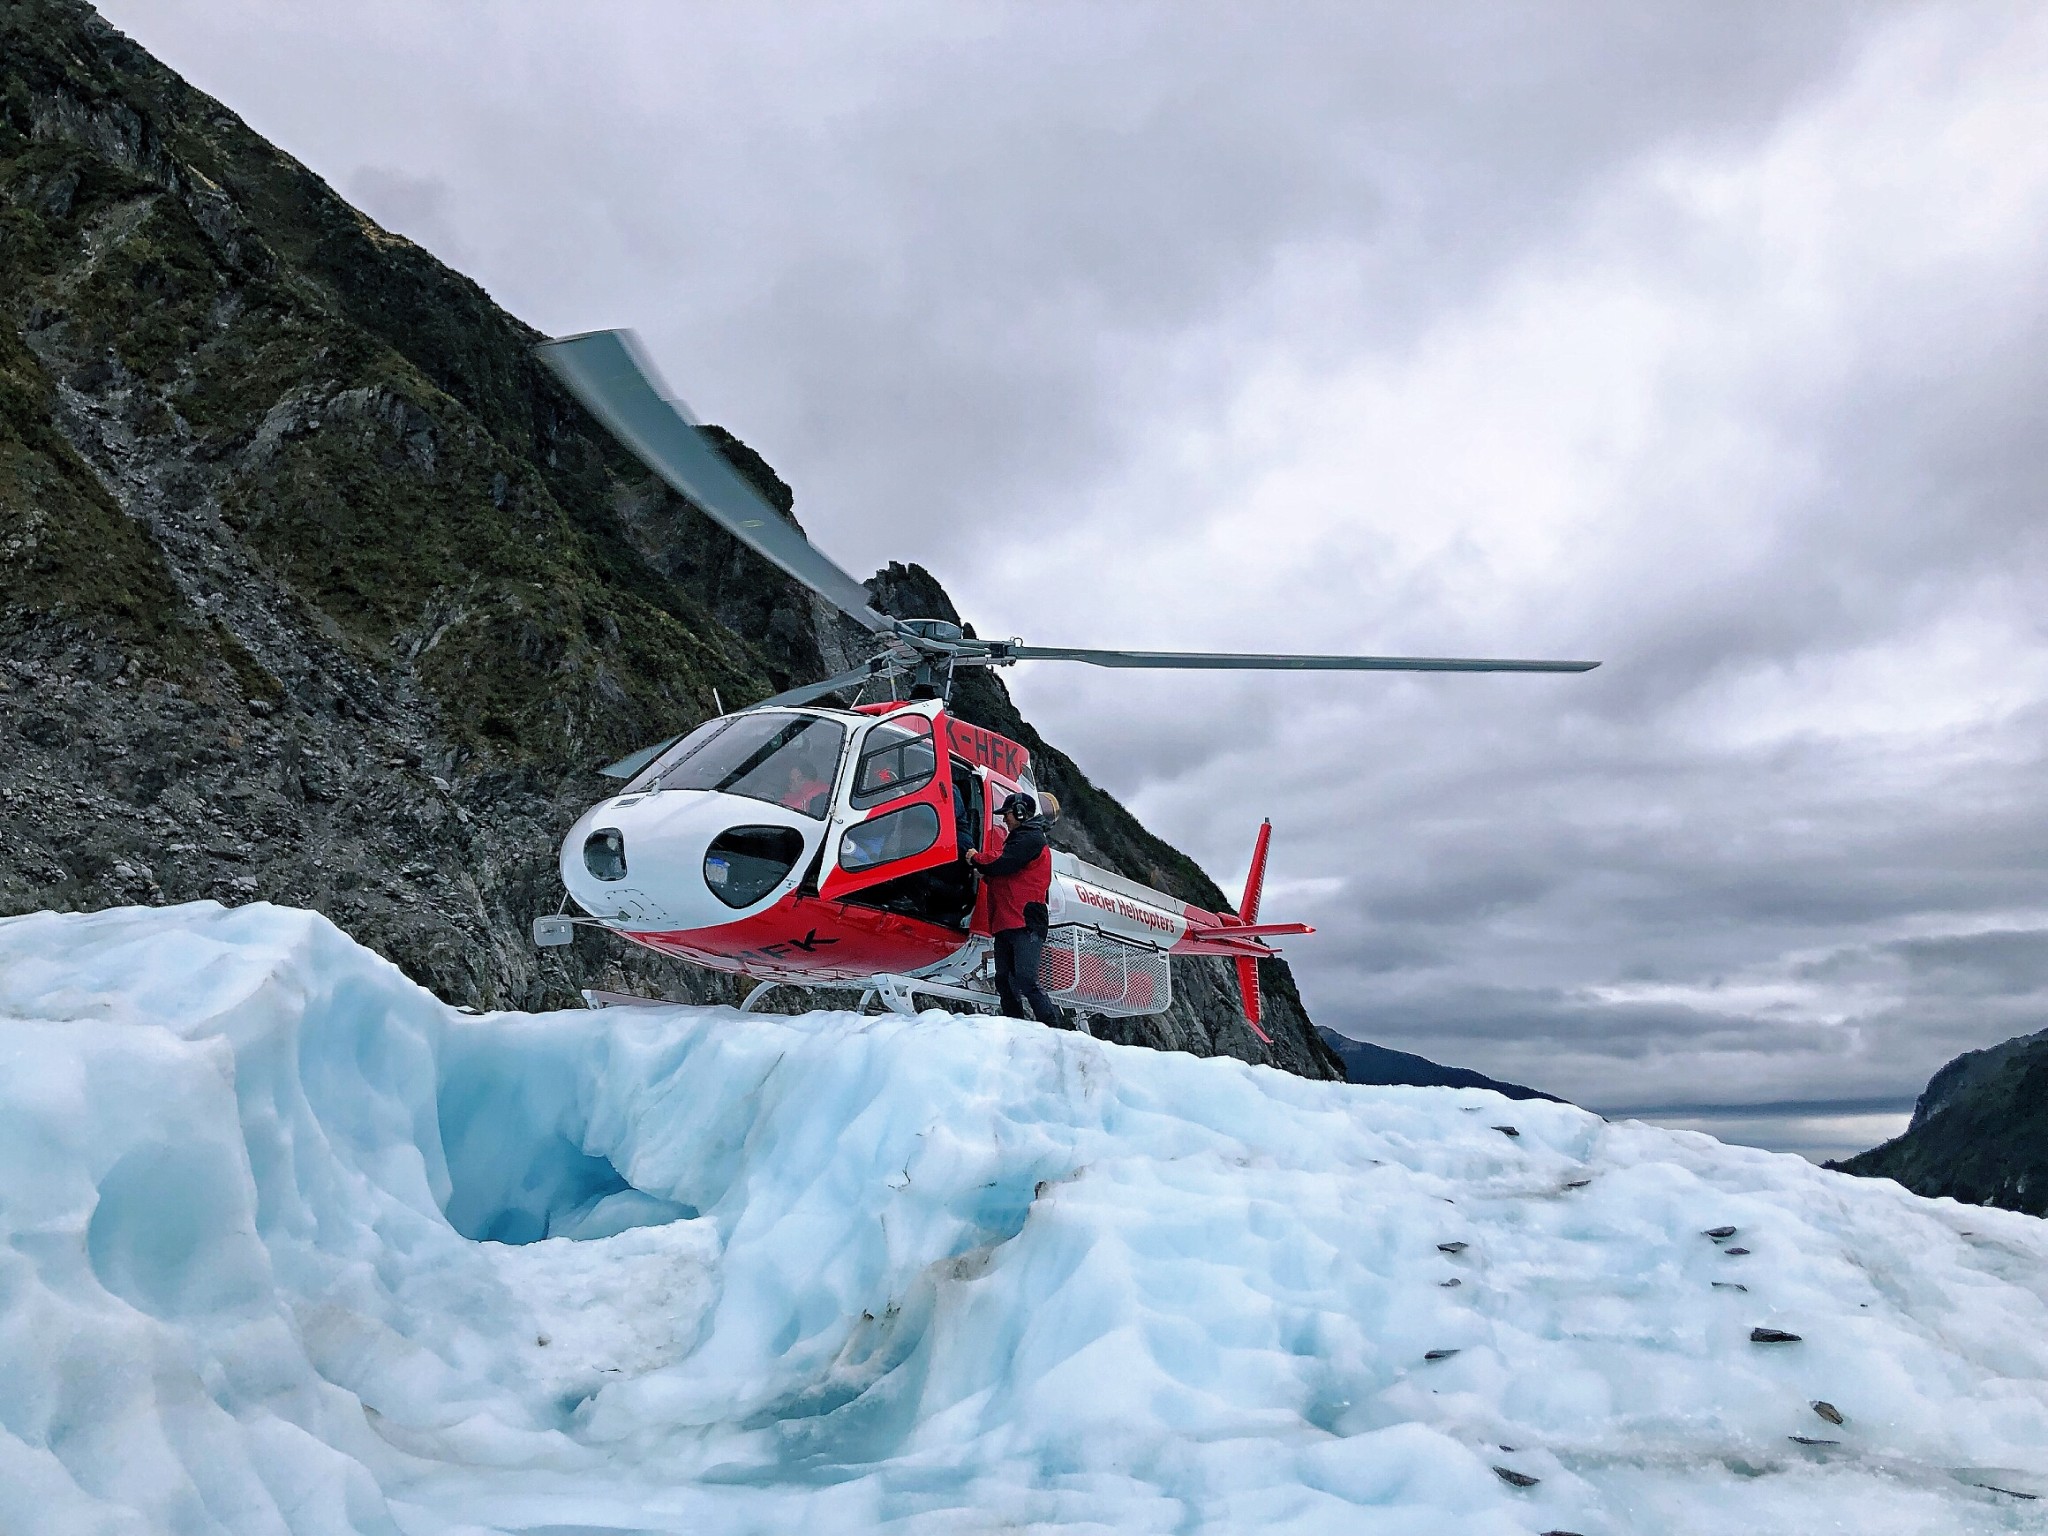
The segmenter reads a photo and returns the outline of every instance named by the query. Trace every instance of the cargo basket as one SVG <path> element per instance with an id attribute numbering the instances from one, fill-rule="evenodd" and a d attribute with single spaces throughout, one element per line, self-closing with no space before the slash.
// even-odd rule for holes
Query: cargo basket
<path id="1" fill-rule="evenodd" d="M 1147 1015 L 1165 1011 L 1171 1005 L 1171 978 L 1168 957 L 1163 951 L 1103 934 L 1085 925 L 1065 924 L 1050 929 L 1039 971 L 1040 986 L 1055 1000 L 1082 1011 L 1110 1017 Z"/>

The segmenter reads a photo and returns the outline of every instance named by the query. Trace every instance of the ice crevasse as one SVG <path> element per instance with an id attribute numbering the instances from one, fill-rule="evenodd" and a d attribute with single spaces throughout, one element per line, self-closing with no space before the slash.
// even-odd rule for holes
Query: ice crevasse
<path id="1" fill-rule="evenodd" d="M 687 1007 L 471 1017 L 445 1007 L 314 913 L 205 904 L 0 921 L 0 1532 L 16 1533 L 592 1533 L 1068 1530 L 1537 1533 L 2048 1530 L 2048 1427 L 2048 1225 L 1823 1172 L 1799 1160 L 1477 1091 L 1346 1087 L 972 1017 L 769 1017 Z"/>

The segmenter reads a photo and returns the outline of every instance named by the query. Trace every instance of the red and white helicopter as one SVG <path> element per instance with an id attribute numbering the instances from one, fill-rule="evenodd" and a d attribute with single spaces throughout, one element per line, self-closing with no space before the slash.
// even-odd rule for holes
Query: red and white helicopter
<path id="1" fill-rule="evenodd" d="M 538 918 L 533 937 L 543 947 L 570 943 L 575 923 L 592 923 L 655 951 L 762 981 L 744 1005 L 757 1006 L 774 985 L 862 987 L 897 1011 L 910 1011 L 915 994 L 971 1003 L 994 1003 L 991 936 L 976 880 L 959 856 L 999 835 L 994 813 L 1009 793 L 1039 794 L 1026 749 L 948 708 L 956 672 L 1032 660 L 1064 660 L 1111 667 L 1210 669 L 1585 672 L 1597 662 L 1149 652 L 1037 646 L 973 638 L 948 621 L 893 618 L 873 610 L 867 591 L 768 505 L 670 396 L 630 334 L 607 330 L 541 344 L 540 356 L 602 424 L 678 494 L 874 635 L 875 654 L 859 667 L 716 718 L 603 769 L 626 786 L 579 817 L 562 844 L 558 866 L 569 896 L 585 915 Z M 1271 824 L 1261 825 L 1239 913 L 1206 911 L 1056 850 L 1041 984 L 1084 1019 L 1161 1013 L 1171 1004 L 1170 955 L 1218 955 L 1235 961 L 1247 1023 L 1263 1042 L 1256 961 L 1276 955 L 1270 938 L 1313 931 L 1305 924 L 1258 921 Z M 828 708 L 822 699 L 886 685 L 890 700 Z"/>

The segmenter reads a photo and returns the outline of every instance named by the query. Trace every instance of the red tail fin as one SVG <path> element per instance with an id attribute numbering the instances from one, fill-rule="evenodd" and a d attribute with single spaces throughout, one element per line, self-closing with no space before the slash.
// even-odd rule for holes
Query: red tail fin
<path id="1" fill-rule="evenodd" d="M 1256 924 L 1261 901 L 1271 833 L 1270 819 L 1266 819 L 1259 830 L 1243 898 L 1237 915 L 1247 924 Z"/>
<path id="2" fill-rule="evenodd" d="M 1263 821 L 1258 835 L 1242 901 L 1239 908 L 1239 917 L 1247 924 L 1256 922 L 1261 901 L 1272 825 L 1268 820 Z M 1256 960 L 1247 956 L 1235 960 L 1246 1022 L 1261 1041 L 1270 1045 L 1272 1040 L 1261 1027 L 1261 1001 Z"/>
<path id="3" fill-rule="evenodd" d="M 1243 1009 L 1246 1021 L 1253 1032 L 1261 1041 L 1269 1045 L 1273 1043 L 1270 1036 L 1261 1027 L 1261 1001 L 1256 960 L 1249 957 L 1239 957 L 1234 960 L 1243 1001 Z"/>

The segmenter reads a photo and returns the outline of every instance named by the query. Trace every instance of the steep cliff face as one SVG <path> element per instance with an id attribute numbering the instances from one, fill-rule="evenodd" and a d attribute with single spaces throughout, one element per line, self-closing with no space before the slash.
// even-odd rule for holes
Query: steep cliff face
<path id="1" fill-rule="evenodd" d="M 1916 1104 L 1907 1132 L 1888 1143 L 1829 1167 L 1860 1175 L 1894 1179 L 1916 1192 L 2048 1217 L 2048 1030 L 1957 1057 L 1937 1072 Z"/>
<path id="2" fill-rule="evenodd" d="M 570 951 L 533 952 L 526 924 L 560 900 L 552 852 L 567 822 L 607 788 L 594 766 L 733 704 L 821 674 L 847 639 L 809 597 L 651 480 L 535 364 L 532 333 L 461 276 L 363 217 L 319 180 L 72 0 L 0 0 L 0 911 L 194 899 L 270 900 L 317 908 L 450 999 L 482 1007 L 562 1005 L 589 984 L 702 1000 L 731 996 L 728 983 L 586 935 Z M 1205 900 L 1214 887 L 1020 724 L 999 685 L 975 686 L 969 707 L 1039 750 L 1069 799 L 1068 837 L 1110 865 Z M 1318 1076 L 1339 1076 L 1278 973 L 1274 1055 L 1241 1029 L 1228 981 L 1200 973 L 1150 1042 L 1266 1059 Z M 730 437 L 727 454 L 787 511 L 789 488 Z"/>

